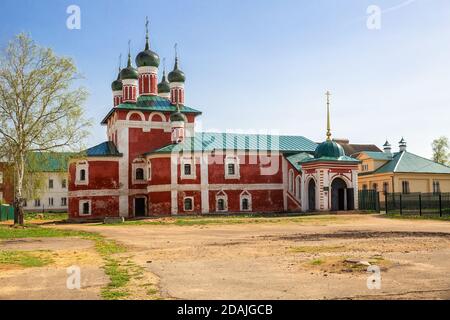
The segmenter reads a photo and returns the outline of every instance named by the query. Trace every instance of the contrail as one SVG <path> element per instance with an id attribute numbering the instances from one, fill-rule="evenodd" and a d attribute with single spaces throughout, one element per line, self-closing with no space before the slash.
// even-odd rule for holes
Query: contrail
<path id="1" fill-rule="evenodd" d="M 382 11 L 382 13 L 386 13 L 398 10 L 402 8 L 412 4 L 413 3 L 417 1 L 415 0 L 407 0 L 402 3 L 398 5 L 388 8 Z"/>

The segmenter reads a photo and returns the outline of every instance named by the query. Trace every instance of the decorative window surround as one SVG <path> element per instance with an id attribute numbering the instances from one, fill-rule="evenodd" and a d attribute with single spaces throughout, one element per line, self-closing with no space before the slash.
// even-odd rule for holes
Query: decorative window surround
<path id="1" fill-rule="evenodd" d="M 79 215 L 82 216 L 88 216 L 92 214 L 92 211 L 91 200 L 80 200 L 79 203 Z M 88 210 L 85 212 L 86 207 Z"/>
<path id="2" fill-rule="evenodd" d="M 240 179 L 240 171 L 239 158 L 237 157 L 231 156 L 233 157 L 226 157 L 225 162 L 224 168 L 225 174 L 225 179 Z M 231 171 L 230 173 L 229 167 L 230 165 L 234 165 L 234 175 Z"/>
<path id="3" fill-rule="evenodd" d="M 196 179 L 196 167 L 195 163 L 194 158 L 182 158 L 181 161 L 181 178 L 182 180 L 189 179 Z M 190 165 L 191 172 L 189 173 L 191 174 L 186 174 L 185 169 L 185 165 Z"/>
<path id="4" fill-rule="evenodd" d="M 141 159 L 137 159 L 133 161 L 132 168 L 132 183 L 135 184 L 147 184 L 147 173 L 145 161 Z M 137 170 L 139 169 L 143 170 L 143 179 L 137 179 Z"/>
<path id="5" fill-rule="evenodd" d="M 216 196 L 216 211 L 219 212 L 228 212 L 228 199 L 226 194 L 224 191 L 220 191 Z M 223 209 L 220 209 L 219 202 L 219 201 L 223 201 Z"/>
<path id="6" fill-rule="evenodd" d="M 76 167 L 76 178 L 75 185 L 88 185 L 89 183 L 89 165 L 87 161 L 80 161 L 82 162 L 77 162 Z M 84 170 L 85 174 L 84 180 L 80 179 L 82 178 L 82 170 Z"/>
<path id="7" fill-rule="evenodd" d="M 243 191 L 240 196 L 240 211 L 246 212 L 247 211 L 252 211 L 252 197 L 250 193 L 246 191 Z M 245 200 L 247 204 L 247 208 L 244 208 Z"/>
<path id="8" fill-rule="evenodd" d="M 183 202 L 183 210 L 186 212 L 194 211 L 194 197 L 184 197 Z M 190 207 L 189 209 L 189 205 L 187 205 L 190 200 Z"/>

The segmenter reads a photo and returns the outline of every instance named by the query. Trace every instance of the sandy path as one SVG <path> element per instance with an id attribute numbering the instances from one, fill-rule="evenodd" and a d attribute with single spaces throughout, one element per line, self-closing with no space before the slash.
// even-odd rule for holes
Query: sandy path
<path id="1" fill-rule="evenodd" d="M 315 221 L 313 217 L 310 222 L 296 223 L 181 226 L 68 226 L 73 228 L 99 232 L 106 236 L 129 245 L 136 262 L 159 276 L 163 297 L 194 299 L 312 299 L 335 298 L 434 298 L 450 299 L 450 223 L 438 221 L 414 221 L 385 219 L 374 216 L 338 216 L 336 221 Z M 311 260 L 319 258 L 352 257 L 365 259 L 373 255 L 381 255 L 390 262 L 389 268 L 382 272 L 382 290 L 368 290 L 366 283 L 368 275 L 364 272 L 336 272 L 311 265 Z M 307 245 L 321 246 L 325 248 L 319 252 L 296 252 L 291 249 Z"/>

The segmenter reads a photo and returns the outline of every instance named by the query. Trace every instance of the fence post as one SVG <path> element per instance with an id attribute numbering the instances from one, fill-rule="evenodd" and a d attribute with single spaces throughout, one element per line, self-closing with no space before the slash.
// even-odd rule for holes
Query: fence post
<path id="1" fill-rule="evenodd" d="M 399 199 L 399 205 L 400 211 L 400 215 L 402 215 L 402 194 L 400 194 Z"/>
<path id="2" fill-rule="evenodd" d="M 380 199 L 380 193 L 378 192 L 376 192 L 376 206 L 377 204 L 376 212 L 379 213 L 380 213 L 381 209 L 379 208 L 381 208 Z"/>
<path id="3" fill-rule="evenodd" d="M 419 215 L 422 216 L 422 197 L 420 192 L 419 197 Z"/>
<path id="4" fill-rule="evenodd" d="M 444 216 L 443 215 L 442 208 L 442 195 L 443 194 L 439 193 L 439 205 L 440 217 Z"/>

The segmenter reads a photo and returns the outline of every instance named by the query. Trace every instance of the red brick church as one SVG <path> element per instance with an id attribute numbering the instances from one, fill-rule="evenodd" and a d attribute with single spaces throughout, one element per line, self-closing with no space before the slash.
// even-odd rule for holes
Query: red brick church
<path id="1" fill-rule="evenodd" d="M 344 149 L 331 138 L 329 121 L 326 141 L 319 145 L 303 136 L 284 136 L 194 132 L 194 125 L 201 112 L 185 104 L 185 74 L 181 71 L 177 54 L 173 70 L 166 76 L 165 69 L 158 84 L 160 57 L 150 49 L 147 31 L 145 48 L 135 59 L 137 69 L 133 66 L 129 52 L 127 67 L 120 71 L 117 79 L 112 84 L 113 106 L 101 123 L 106 126 L 108 141 L 87 150 L 83 158 L 70 160 L 69 169 L 69 214 L 71 219 L 95 219 L 107 217 L 136 217 L 204 214 L 293 212 L 350 210 L 357 209 L 358 169 L 359 161 L 345 155 Z"/>

